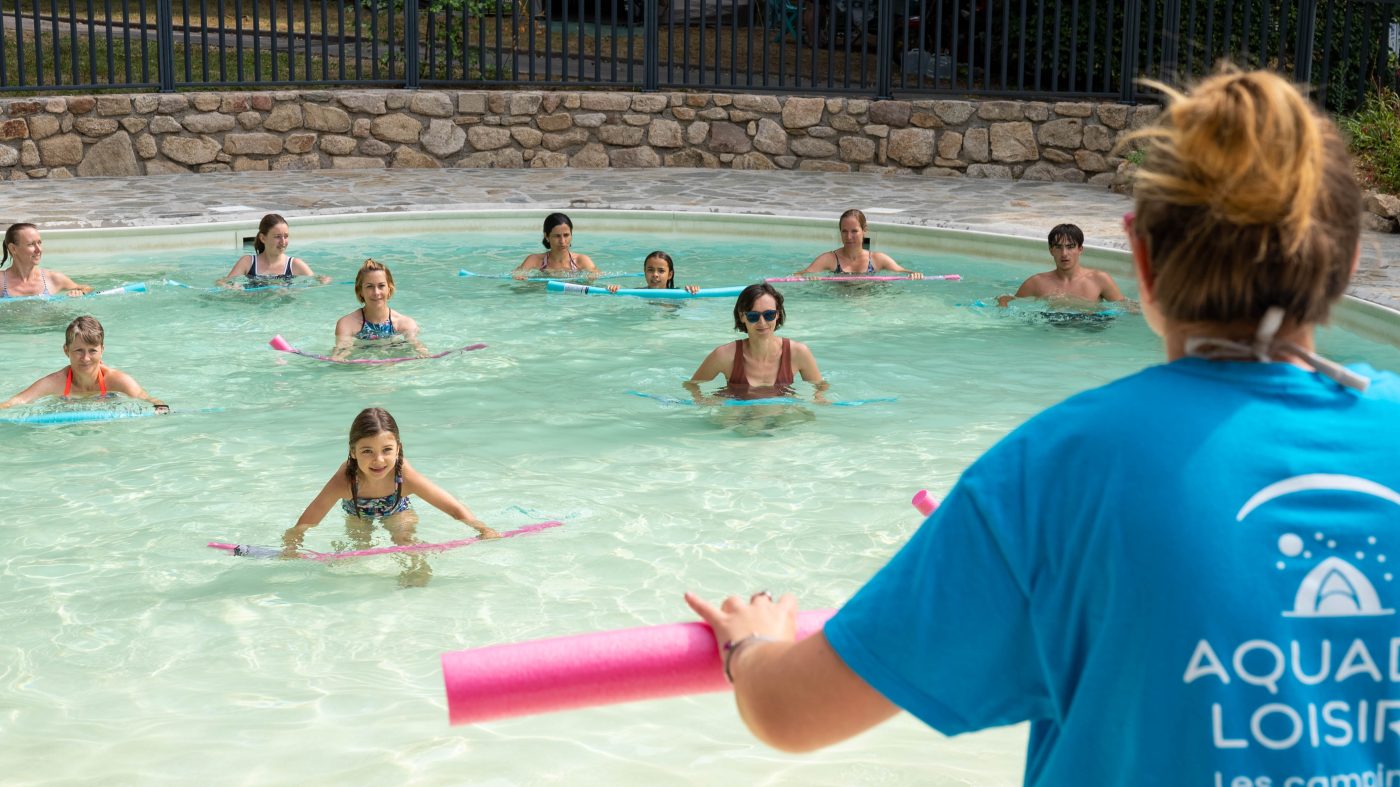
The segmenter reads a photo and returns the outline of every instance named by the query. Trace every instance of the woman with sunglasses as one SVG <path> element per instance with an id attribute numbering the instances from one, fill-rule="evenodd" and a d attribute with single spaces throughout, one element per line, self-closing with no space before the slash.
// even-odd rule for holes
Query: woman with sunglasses
<path id="1" fill-rule="evenodd" d="M 797 375 L 815 386 L 818 398 L 827 387 L 810 350 L 805 344 L 777 336 L 776 332 L 784 323 L 783 297 L 770 283 L 748 285 L 738 296 L 733 312 L 735 330 L 746 333 L 748 337 L 714 348 L 685 385 L 697 402 L 704 401 L 699 384 L 711 381 L 721 373 L 726 379 L 725 395 L 731 398 L 764 398 L 788 395 Z"/>
<path id="2" fill-rule="evenodd" d="M 1025 785 L 1193 785 L 1383 783 L 1379 770 L 1396 767 L 1400 738 L 1394 711 L 1400 586 L 1391 564 L 1399 551 L 1400 462 L 1400 376 L 1361 365 L 1346 368 L 1317 354 L 1314 333 L 1343 295 L 1359 260 L 1362 201 L 1343 139 L 1333 123 L 1277 73 L 1224 70 L 1185 95 L 1156 83 L 1169 100 L 1157 124 L 1128 137 L 1145 147 L 1134 185 L 1135 211 L 1125 223 L 1146 321 L 1163 339 L 1166 362 L 1059 403 L 1015 430 L 977 460 L 900 551 L 817 634 L 794 644 L 794 596 L 730 596 L 718 607 L 687 594 L 691 607 L 713 627 L 744 723 L 764 740 L 784 750 L 812 750 L 853 736 L 905 710 L 946 735 L 1030 721 Z"/>

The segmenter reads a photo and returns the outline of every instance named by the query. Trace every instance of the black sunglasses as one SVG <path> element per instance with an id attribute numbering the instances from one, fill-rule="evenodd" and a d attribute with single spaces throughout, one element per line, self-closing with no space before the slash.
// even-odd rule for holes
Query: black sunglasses
<path id="1" fill-rule="evenodd" d="M 761 317 L 768 322 L 775 322 L 779 315 L 778 309 L 771 309 L 760 312 L 756 311 L 748 311 L 744 313 L 745 319 L 751 324 L 757 323 Z"/>

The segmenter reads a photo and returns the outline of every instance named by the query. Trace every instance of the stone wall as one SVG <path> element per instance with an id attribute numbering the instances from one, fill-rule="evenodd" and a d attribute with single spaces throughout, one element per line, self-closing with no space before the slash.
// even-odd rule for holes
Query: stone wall
<path id="1" fill-rule="evenodd" d="M 247 93 L 141 94 L 0 100 L 0 178 L 19 179 L 209 172 L 397 167 L 691 167 L 896 172 L 936 175 L 1110 183 L 1120 160 L 1109 153 L 1119 134 L 1154 117 L 1157 107 L 1113 104 L 935 100 L 905 101 L 689 93 L 353 91 L 314 90 Z"/>
<path id="2" fill-rule="evenodd" d="M 1111 152 L 1121 133 L 1148 124 L 1160 112 L 1156 105 L 1128 106 L 1114 103 L 935 100 L 908 101 L 712 93 L 307 90 L 234 93 L 107 95 L 0 100 L 0 179 L 22 179 L 265 170 L 472 167 L 679 167 L 879 172 L 942 176 L 1082 182 L 1124 188 L 1132 167 Z M 1400 204 L 1374 198 L 1370 228 L 1395 230 Z"/>

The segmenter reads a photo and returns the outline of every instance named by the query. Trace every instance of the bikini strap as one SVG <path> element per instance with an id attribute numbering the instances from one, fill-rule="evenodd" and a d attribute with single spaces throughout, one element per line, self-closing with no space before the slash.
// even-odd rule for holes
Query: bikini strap
<path id="1" fill-rule="evenodd" d="M 105 381 L 105 368 L 99 364 L 97 375 L 100 396 L 107 396 L 107 387 Z M 68 398 L 71 392 L 73 377 L 72 367 L 70 366 L 66 371 L 65 386 L 63 394 L 64 398 Z"/>
<path id="2" fill-rule="evenodd" d="M 1354 372 L 1335 362 L 1306 349 L 1295 343 L 1278 339 L 1276 334 L 1281 327 L 1285 312 L 1281 307 L 1273 306 L 1268 308 L 1259 324 L 1252 344 L 1215 337 L 1187 337 L 1184 348 L 1186 355 L 1213 360 L 1248 359 L 1269 363 L 1276 357 L 1285 353 L 1296 355 L 1306 360 L 1316 372 L 1342 386 L 1364 393 L 1370 384 L 1370 379 Z"/>
<path id="3" fill-rule="evenodd" d="M 359 504 L 358 487 L 357 479 L 358 473 L 358 467 L 355 472 L 351 474 L 350 478 L 351 498 L 350 496 L 351 506 L 354 510 L 357 517 L 363 517 Z M 354 462 L 353 456 L 349 462 Z"/>
<path id="4" fill-rule="evenodd" d="M 38 268 L 41 279 L 41 294 L 45 296 L 50 295 L 46 276 L 42 268 Z"/>

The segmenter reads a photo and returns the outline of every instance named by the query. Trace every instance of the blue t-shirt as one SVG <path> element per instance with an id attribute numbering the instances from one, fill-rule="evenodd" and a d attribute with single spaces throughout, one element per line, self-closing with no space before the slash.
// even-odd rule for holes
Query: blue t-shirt
<path id="1" fill-rule="evenodd" d="M 891 701 L 947 735 L 1031 720 L 1025 782 L 1034 785 L 1191 785 L 1202 787 L 1400 786 L 1400 470 L 1400 377 L 1358 366 L 1373 384 L 1363 395 L 1291 365 L 1187 360 L 1156 367 L 1070 399 L 1032 419 L 980 457 L 905 547 L 824 627 L 842 661 Z"/>

